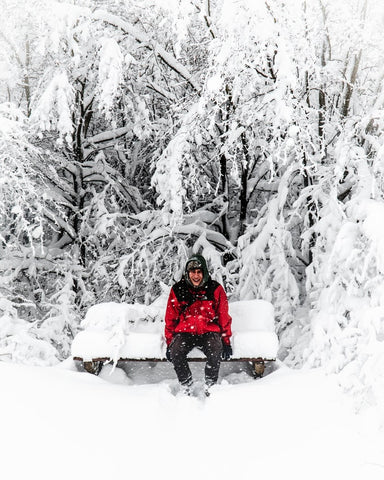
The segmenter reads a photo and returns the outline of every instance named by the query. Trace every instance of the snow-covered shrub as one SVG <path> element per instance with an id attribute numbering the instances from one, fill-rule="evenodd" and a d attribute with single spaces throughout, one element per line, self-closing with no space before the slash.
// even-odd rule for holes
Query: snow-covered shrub
<path id="1" fill-rule="evenodd" d="M 4 361 L 10 361 L 32 365 L 41 366 L 53 365 L 58 362 L 57 351 L 49 342 L 38 337 L 34 324 L 19 318 L 14 304 L 3 297 L 0 297 L 0 359 Z"/>
<path id="2" fill-rule="evenodd" d="M 306 233 L 306 239 L 314 235 L 316 240 L 312 249 L 313 261 L 307 269 L 307 300 L 309 309 L 309 323 L 303 323 L 296 345 L 285 360 L 294 365 L 323 366 L 329 373 L 338 374 L 341 385 L 355 397 L 357 408 L 382 403 L 384 396 L 384 241 L 383 219 L 384 215 L 384 197 L 381 187 L 381 170 L 379 158 L 368 159 L 363 149 L 355 144 L 356 136 L 347 131 L 337 144 L 335 151 L 337 158 L 335 168 L 327 168 L 325 177 L 321 187 L 317 189 L 317 204 L 321 206 L 318 213 L 319 219 Z M 349 194 L 344 204 L 340 199 L 345 197 L 345 190 Z"/>
<path id="3" fill-rule="evenodd" d="M 42 302 L 43 310 L 41 313 L 42 319 L 38 323 L 38 332 L 39 336 L 49 342 L 56 348 L 58 357 L 62 359 L 67 358 L 70 353 L 70 348 L 72 340 L 77 331 L 78 327 L 79 313 L 76 307 L 74 285 L 73 286 L 74 278 L 68 270 L 63 277 L 53 278 L 53 285 L 49 286 L 45 285 L 46 297 L 46 301 Z"/>
<path id="4" fill-rule="evenodd" d="M 288 324 L 292 323 L 294 313 L 300 302 L 297 280 L 293 273 L 292 265 L 289 261 L 295 258 L 295 254 L 290 233 L 286 228 L 282 207 L 284 200 L 281 204 L 278 196 L 268 206 L 258 220 L 246 230 L 245 234 L 240 238 L 238 248 L 241 267 L 239 273 L 237 293 L 239 299 L 243 300 L 255 298 L 259 298 L 269 301 L 274 305 L 279 334 L 283 331 Z"/>
<path id="5" fill-rule="evenodd" d="M 383 398 L 384 319 L 384 233 L 381 220 L 384 214 L 384 200 L 362 199 L 348 202 L 344 211 L 345 216 L 342 220 L 334 235 L 330 235 L 328 248 L 324 252 L 321 264 L 314 268 L 310 277 L 316 284 L 313 289 L 313 308 L 311 323 L 311 336 L 309 344 L 303 352 L 306 363 L 312 366 L 324 365 L 329 372 L 335 373 L 341 372 L 341 383 L 356 395 L 360 402 L 369 398 L 378 402 Z"/>
<path id="6" fill-rule="evenodd" d="M 48 161 L 40 149 L 30 143 L 28 132 L 28 121 L 19 110 L 8 104 L 1 104 L 0 109 L 0 228 L 0 293 L 7 298 L 9 308 L 2 318 L 3 323 L 2 346 L 14 360 L 21 361 L 35 358 L 34 362 L 52 364 L 53 357 L 62 358 L 68 354 L 76 317 L 75 312 L 73 287 L 65 273 L 72 269 L 72 260 L 67 258 L 68 262 L 63 261 L 61 253 L 49 248 L 46 243 L 53 238 L 55 229 L 47 225 L 45 214 L 52 217 L 59 207 L 55 206 L 44 179 L 43 170 L 50 171 L 50 167 L 46 165 Z M 16 330 L 11 330 L 14 322 Z M 22 348 L 23 340 L 27 346 Z M 55 174 L 51 171 L 51 179 Z"/>
<path id="7" fill-rule="evenodd" d="M 12 104 L 3 102 L 0 107 L 0 238 L 3 242 L 0 247 L 8 244 L 17 239 L 31 246 L 34 242 L 42 237 L 42 231 L 41 212 L 43 200 L 43 194 L 33 177 L 38 178 L 38 174 L 35 170 L 34 164 L 40 152 L 26 139 L 27 120 L 23 113 Z"/>

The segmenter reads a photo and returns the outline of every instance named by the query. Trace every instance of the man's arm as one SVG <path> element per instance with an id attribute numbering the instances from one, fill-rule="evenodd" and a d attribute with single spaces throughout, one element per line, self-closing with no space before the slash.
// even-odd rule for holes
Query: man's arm
<path id="1" fill-rule="evenodd" d="M 165 317 L 165 337 L 167 345 L 169 345 L 173 337 L 175 329 L 179 321 L 179 303 L 174 292 L 173 287 L 170 292 L 167 304 L 166 312 Z"/>
<path id="2" fill-rule="evenodd" d="M 221 329 L 222 340 L 224 344 L 229 345 L 232 333 L 231 328 L 232 319 L 229 314 L 228 307 L 228 299 L 223 287 L 220 284 L 216 290 L 215 289 L 214 295 L 216 302 L 217 308 L 218 323 Z"/>

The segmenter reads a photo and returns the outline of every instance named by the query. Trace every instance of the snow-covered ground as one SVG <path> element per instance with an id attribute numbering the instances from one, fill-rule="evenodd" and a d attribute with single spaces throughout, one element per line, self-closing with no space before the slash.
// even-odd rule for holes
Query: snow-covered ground
<path id="1" fill-rule="evenodd" d="M 245 373 L 223 363 L 220 381 L 209 398 L 186 397 L 178 393 L 174 374 L 170 364 L 137 364 L 130 368 L 128 378 L 123 370 L 104 367 L 100 377 L 76 371 L 70 360 L 57 367 L 32 367 L 0 362 L 0 378 L 1 386 L 0 407 L 2 414 L 0 444 L 2 478 L 8 480 L 117 479 L 154 480 L 192 479 L 229 480 L 321 479 L 378 480 L 384 478 L 384 434 L 376 430 L 374 422 L 353 413 L 350 401 L 338 389 L 334 378 L 325 376 L 320 370 L 292 370 L 280 364 L 279 368 L 271 369 L 263 379 L 253 380 Z M 193 364 L 194 374 L 198 383 L 202 375 L 202 364 Z"/>

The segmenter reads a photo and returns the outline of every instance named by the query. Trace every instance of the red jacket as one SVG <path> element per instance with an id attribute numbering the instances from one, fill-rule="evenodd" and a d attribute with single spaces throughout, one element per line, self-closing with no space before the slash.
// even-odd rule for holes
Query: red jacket
<path id="1" fill-rule="evenodd" d="M 189 333 L 199 335 L 210 332 L 214 332 L 221 333 L 222 339 L 224 343 L 229 344 L 231 335 L 231 318 L 228 312 L 228 302 L 226 294 L 222 286 L 217 282 L 210 279 L 204 287 L 197 289 L 188 286 L 187 282 L 183 279 L 172 287 L 168 301 L 165 318 L 165 337 L 168 346 L 175 333 Z"/>

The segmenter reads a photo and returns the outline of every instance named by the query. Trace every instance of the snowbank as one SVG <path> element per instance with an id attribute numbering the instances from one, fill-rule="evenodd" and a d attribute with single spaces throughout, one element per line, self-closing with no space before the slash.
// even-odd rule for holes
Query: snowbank
<path id="1" fill-rule="evenodd" d="M 165 358 L 165 352 L 166 346 L 163 334 L 164 328 L 164 306 L 147 306 L 139 304 L 120 304 L 111 302 L 92 306 L 88 311 L 81 325 L 83 329 L 75 338 L 72 344 L 72 356 L 89 360 L 100 357 L 108 357 L 116 361 L 120 358 L 140 359 Z M 276 359 L 278 347 L 278 340 L 274 328 L 274 310 L 271 304 L 263 300 L 249 300 L 230 304 L 229 310 L 233 320 L 232 326 L 233 334 L 232 342 L 234 358 L 256 357 L 260 356 L 270 359 Z M 192 355 L 203 357 L 202 353 L 195 348 Z"/>
<path id="2" fill-rule="evenodd" d="M 350 405 L 337 389 L 335 378 L 327 377 L 319 371 L 292 370 L 282 367 L 256 381 L 243 373 L 230 373 L 214 388 L 210 399 L 200 399 L 173 393 L 178 382 L 170 364 L 158 364 L 153 368 L 146 367 L 140 377 L 136 374 L 130 384 L 122 370 L 104 366 L 105 373 L 98 377 L 59 367 L 32 367 L 0 362 L 2 433 L 0 440 L 2 478 L 6 480 L 107 480 L 180 480 L 256 480 L 337 480 L 381 480 L 383 476 L 384 452 L 384 436 L 373 429 L 362 428 Z M 202 441 L 213 432 L 215 438 L 203 452 Z M 189 457 L 192 451 L 199 461 L 195 468 L 191 468 Z"/>

